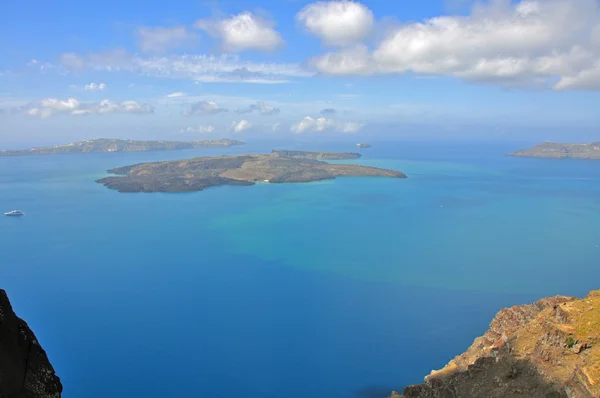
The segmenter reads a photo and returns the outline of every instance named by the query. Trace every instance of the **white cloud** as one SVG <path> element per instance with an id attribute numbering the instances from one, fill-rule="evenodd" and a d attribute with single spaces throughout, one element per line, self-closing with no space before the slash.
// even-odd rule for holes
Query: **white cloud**
<path id="1" fill-rule="evenodd" d="M 28 62 L 27 62 L 26 66 L 32 68 L 37 69 L 41 72 L 43 73 L 56 68 L 56 66 L 49 62 L 42 62 L 36 59 L 33 59 Z M 6 71 L 9 73 L 10 75 L 10 71 Z"/>
<path id="2" fill-rule="evenodd" d="M 166 94 L 166 98 L 174 98 L 183 97 L 187 96 L 187 94 L 183 92 L 174 92 L 167 95 Z"/>
<path id="3" fill-rule="evenodd" d="M 257 101 L 256 103 L 249 106 L 245 108 L 238 109 L 236 112 L 240 114 L 251 113 L 256 110 L 262 115 L 273 115 L 279 113 L 281 109 L 268 105 L 261 101 Z"/>
<path id="4" fill-rule="evenodd" d="M 273 124 L 271 130 L 274 132 L 279 131 L 281 127 L 281 123 L 278 122 Z"/>
<path id="5" fill-rule="evenodd" d="M 18 109 L 22 113 L 29 116 L 34 116 L 42 118 L 46 118 L 56 114 L 82 115 L 95 114 L 123 113 L 138 114 L 148 114 L 154 112 L 154 108 L 148 105 L 143 105 L 134 101 L 114 102 L 106 99 L 96 103 L 82 103 L 78 100 L 74 98 L 69 98 L 66 100 L 62 100 L 54 98 L 46 98 L 38 102 L 29 104 Z"/>
<path id="6" fill-rule="evenodd" d="M 105 83 L 101 83 L 97 84 L 93 82 L 84 86 L 84 91 L 102 91 L 106 88 L 106 84 Z"/>
<path id="7" fill-rule="evenodd" d="M 503 0 L 492 0 L 491 3 L 479 3 L 468 16 L 442 16 L 419 22 L 405 24 L 394 29 L 371 51 L 364 46 L 357 46 L 311 59 L 312 66 L 322 73 L 341 75 L 414 72 L 420 74 L 449 75 L 467 80 L 506 84 L 549 85 L 556 89 L 600 89 L 600 45 L 597 39 L 600 28 L 600 6 L 596 0 L 522 0 L 516 3 Z"/>
<path id="8" fill-rule="evenodd" d="M 270 21 L 263 19 L 249 12 L 244 12 L 226 19 L 216 20 L 209 20 L 203 19 L 199 20 L 195 23 L 195 27 L 205 31 L 211 35 L 220 39 L 224 50 L 234 52 L 248 50 L 255 50 L 268 52 L 276 49 L 283 44 L 283 40 L 280 35 L 274 28 L 274 24 Z"/>
<path id="9" fill-rule="evenodd" d="M 269 84 L 287 83 L 292 78 L 308 77 L 315 74 L 296 64 L 266 63 L 243 61 L 236 55 L 175 55 L 159 57 L 145 57 L 128 53 L 122 49 L 113 51 L 90 53 L 86 54 L 64 53 L 59 58 L 60 65 L 67 71 L 87 69 L 112 72 L 130 72 L 152 77 L 182 79 L 211 83 L 228 82 Z"/>
<path id="10" fill-rule="evenodd" d="M 141 50 L 145 52 L 161 52 L 186 45 L 197 39 L 197 35 L 192 32 L 189 32 L 185 26 L 176 26 L 174 27 L 142 27 L 137 30 L 138 44 Z"/>
<path id="11" fill-rule="evenodd" d="M 65 101 L 53 98 L 42 99 L 39 103 L 40 107 L 43 108 L 58 111 L 60 112 L 65 111 L 71 111 L 75 110 L 80 107 L 81 104 L 80 101 L 74 98 L 69 98 Z"/>
<path id="12" fill-rule="evenodd" d="M 291 126 L 290 130 L 294 133 L 298 134 L 308 132 L 325 132 L 329 131 L 334 132 L 353 133 L 358 132 L 365 125 L 357 122 L 341 121 L 335 120 L 322 117 L 318 118 L 314 118 L 309 116 L 306 116 L 299 122 Z"/>
<path id="13" fill-rule="evenodd" d="M 236 133 L 239 133 L 251 128 L 252 127 L 252 123 L 246 120 L 242 120 L 238 122 L 237 121 L 233 121 L 231 125 L 231 129 Z"/>
<path id="14" fill-rule="evenodd" d="M 361 95 L 359 94 L 347 93 L 343 93 L 345 94 L 337 94 L 337 97 L 347 100 L 357 99 L 361 97 Z"/>
<path id="15" fill-rule="evenodd" d="M 324 55 L 313 58 L 308 62 L 320 72 L 332 75 L 358 75 L 374 73 L 378 72 L 377 67 L 374 63 L 367 47 L 363 45 L 358 45 L 353 47 L 334 52 L 331 52 Z"/>
<path id="16" fill-rule="evenodd" d="M 325 108 L 320 111 L 320 114 L 325 115 L 335 115 L 337 112 L 337 110 L 333 108 Z"/>
<path id="17" fill-rule="evenodd" d="M 182 111 L 182 116 L 205 115 L 212 115 L 228 111 L 220 106 L 215 102 L 211 101 L 200 101 L 190 105 L 189 107 Z"/>
<path id="18" fill-rule="evenodd" d="M 181 132 L 186 133 L 211 133 L 215 130 L 214 126 L 210 125 L 198 125 L 200 126 L 191 127 L 191 126 L 181 130 Z"/>
<path id="19" fill-rule="evenodd" d="M 296 18 L 305 28 L 310 33 L 318 37 L 327 45 L 342 46 L 358 43 L 367 37 L 373 28 L 374 22 L 374 18 L 373 14 L 369 8 L 359 2 L 342 0 L 344 1 L 321 1 L 307 5 L 297 14 Z"/>

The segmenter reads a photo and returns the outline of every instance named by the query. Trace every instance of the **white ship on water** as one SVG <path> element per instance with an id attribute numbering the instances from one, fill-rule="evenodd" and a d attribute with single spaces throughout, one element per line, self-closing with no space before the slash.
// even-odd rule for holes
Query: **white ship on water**
<path id="1" fill-rule="evenodd" d="M 5 216 L 22 216 L 26 214 L 23 211 L 19 210 L 14 210 L 4 213 Z"/>

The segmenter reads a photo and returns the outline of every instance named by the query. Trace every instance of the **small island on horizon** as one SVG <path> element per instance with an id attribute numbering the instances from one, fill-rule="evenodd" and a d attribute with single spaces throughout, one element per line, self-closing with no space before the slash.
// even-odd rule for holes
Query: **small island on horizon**
<path id="1" fill-rule="evenodd" d="M 395 178 L 408 178 L 403 172 L 373 167 L 350 164 L 331 164 L 322 160 L 339 160 L 360 158 L 360 153 L 314 152 L 275 150 L 270 154 L 254 154 L 234 156 L 202 157 L 184 160 L 145 163 L 112 169 L 107 172 L 118 175 L 103 178 L 95 181 L 120 192 L 193 192 L 216 186 L 227 185 L 250 186 L 258 182 L 275 183 L 288 183 L 309 182 L 334 179 L 343 176 L 379 176 Z"/>
<path id="2" fill-rule="evenodd" d="M 235 145 L 242 145 L 244 142 L 228 139 L 185 141 L 145 140 L 129 140 L 98 138 L 89 140 L 54 146 L 40 147 L 36 147 L 24 150 L 0 150 L 0 157 L 7 156 L 55 155 L 62 154 L 122 152 L 136 152 L 201 148 L 229 147 Z"/>
<path id="3" fill-rule="evenodd" d="M 356 147 L 360 149 L 367 148 L 371 148 L 372 146 L 371 144 L 365 143 L 358 143 L 357 145 L 356 143 Z"/>
<path id="4" fill-rule="evenodd" d="M 565 143 L 543 142 L 531 148 L 517 151 L 507 156 L 526 157 L 551 158 L 563 158 L 586 159 L 600 159 L 600 142 L 586 143 L 576 144 L 578 143 Z"/>

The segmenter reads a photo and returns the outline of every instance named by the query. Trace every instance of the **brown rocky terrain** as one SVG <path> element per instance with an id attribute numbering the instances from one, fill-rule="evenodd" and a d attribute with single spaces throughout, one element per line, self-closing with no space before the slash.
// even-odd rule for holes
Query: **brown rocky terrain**
<path id="1" fill-rule="evenodd" d="M 544 142 L 533 147 L 512 153 L 510 156 L 527 157 L 554 158 L 566 158 L 589 159 L 600 159 L 600 142 L 579 144 L 568 144 L 548 142 Z"/>
<path id="2" fill-rule="evenodd" d="M 25 321 L 17 317 L 12 308 L 5 291 L 0 289 L 0 398 L 60 398 L 62 391 L 62 385 L 38 340 Z"/>
<path id="3" fill-rule="evenodd" d="M 223 185 L 253 185 L 257 182 L 279 183 L 306 182 L 334 179 L 341 176 L 379 176 L 397 178 L 407 178 L 402 172 L 352 164 L 330 164 L 319 159 L 352 159 L 360 157 L 359 153 L 347 153 L 285 151 L 275 151 L 267 155 L 253 155 L 205 157 L 177 161 L 146 163 L 108 170 L 111 174 L 122 175 L 103 178 L 97 181 L 112 189 L 122 192 L 182 192 L 199 191 L 209 187 Z"/>
<path id="4" fill-rule="evenodd" d="M 453 359 L 444 368 L 425 377 L 425 384 L 405 387 L 403 397 L 546 397 L 595 398 L 600 397 L 600 291 L 593 291 L 583 299 L 561 296 L 543 299 L 533 304 L 512 307 L 501 310 L 492 321 L 488 330 L 483 336 L 477 338 L 467 351 Z M 396 392 L 392 396 L 401 396 Z"/>

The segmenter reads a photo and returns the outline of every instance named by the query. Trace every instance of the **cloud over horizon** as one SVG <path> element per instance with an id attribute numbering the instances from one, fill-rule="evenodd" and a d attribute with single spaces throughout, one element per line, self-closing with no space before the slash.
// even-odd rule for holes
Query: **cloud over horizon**
<path id="1" fill-rule="evenodd" d="M 194 55 L 189 54 L 148 57 L 130 53 L 122 49 L 100 52 L 92 52 L 84 54 L 76 53 L 63 53 L 59 56 L 58 65 L 68 72 L 78 72 L 86 70 L 109 72 L 129 72 L 151 77 L 179 79 L 210 83 L 233 83 L 278 84 L 287 83 L 293 78 L 305 78 L 315 75 L 299 64 L 287 63 L 242 61 L 238 55 L 225 54 L 219 55 L 198 54 Z"/>
<path id="2" fill-rule="evenodd" d="M 254 104 L 252 104 L 247 107 L 236 110 L 237 114 L 253 113 L 251 112 L 258 111 L 262 115 L 272 115 L 280 113 L 280 108 L 273 107 L 261 101 L 258 101 Z"/>
<path id="3" fill-rule="evenodd" d="M 238 122 L 236 121 L 232 121 L 231 128 L 232 131 L 236 133 L 240 133 L 253 127 L 252 123 L 246 120 L 242 120 Z"/>
<path id="4" fill-rule="evenodd" d="M 324 117 L 316 118 L 306 116 L 300 121 L 294 124 L 290 127 L 290 131 L 296 134 L 299 134 L 309 132 L 330 132 L 353 133 L 360 131 L 365 125 L 357 122 L 343 121 L 325 118 Z"/>
<path id="5" fill-rule="evenodd" d="M 102 91 L 107 87 L 105 83 L 101 83 L 97 84 L 93 82 L 84 86 L 84 91 Z"/>
<path id="6" fill-rule="evenodd" d="M 306 5 L 297 15 L 296 19 L 304 28 L 309 33 L 320 38 L 325 45 L 332 46 L 345 46 L 354 44 L 363 40 L 367 37 L 374 27 L 374 17 L 372 11 L 365 5 L 359 2 L 353 1 L 344 0 L 340 1 L 330 1 L 328 2 L 320 1 Z"/>
<path id="7" fill-rule="evenodd" d="M 215 127 L 212 125 L 201 125 L 197 126 L 190 126 L 181 130 L 180 132 L 185 133 L 202 133 L 200 134 L 207 133 L 212 133 L 215 131 Z"/>
<path id="8" fill-rule="evenodd" d="M 213 115 L 224 112 L 227 112 L 228 110 L 221 107 L 215 102 L 211 101 L 199 101 L 192 104 L 188 107 L 182 111 L 182 115 L 185 116 L 211 115 Z"/>
<path id="9" fill-rule="evenodd" d="M 122 113 L 137 114 L 149 114 L 154 113 L 154 107 L 144 104 L 140 104 L 135 101 L 114 102 L 107 99 L 101 101 L 97 103 L 83 103 L 71 97 L 66 100 L 62 100 L 54 98 L 45 98 L 38 102 L 32 103 L 16 109 L 17 113 L 42 118 L 46 118 L 58 114 L 65 114 L 77 116 L 81 115 Z"/>
<path id="10" fill-rule="evenodd" d="M 189 44 L 198 39 L 198 36 L 194 33 L 189 31 L 187 27 L 183 26 L 175 26 L 173 27 L 141 27 L 137 29 L 136 33 L 138 40 L 138 46 L 142 52 L 156 52 L 158 53 L 173 49 Z"/>
<path id="11" fill-rule="evenodd" d="M 393 29 L 372 50 L 364 44 L 360 44 L 311 58 L 311 65 L 321 73 L 335 75 L 362 75 L 403 73 L 410 72 L 429 75 L 449 75 L 465 80 L 499 84 L 548 85 L 556 90 L 575 89 L 600 90 L 600 7 L 596 0 L 525 0 L 512 4 L 506 1 L 495 0 L 488 4 L 477 4 L 468 16 L 441 16 L 418 22 L 407 23 Z"/>
<path id="12" fill-rule="evenodd" d="M 284 42 L 282 37 L 274 28 L 274 22 L 265 19 L 257 16 L 250 12 L 244 12 L 227 18 L 221 19 L 201 19 L 197 21 L 194 26 L 198 29 L 205 31 L 210 35 L 219 39 L 225 51 L 235 52 L 251 50 L 270 52 L 275 50 L 282 46 Z"/>

